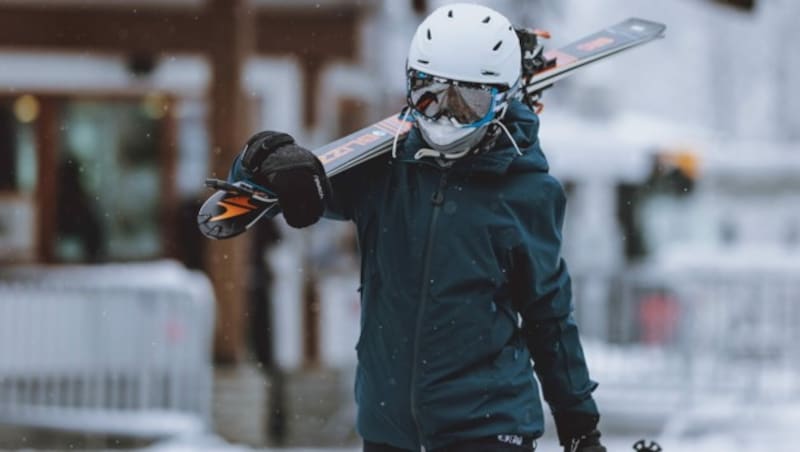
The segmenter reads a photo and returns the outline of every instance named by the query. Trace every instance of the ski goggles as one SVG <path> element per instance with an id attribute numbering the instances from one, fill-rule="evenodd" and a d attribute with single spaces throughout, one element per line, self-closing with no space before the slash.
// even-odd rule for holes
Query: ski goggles
<path id="1" fill-rule="evenodd" d="M 408 106 L 423 117 L 433 120 L 437 120 L 442 117 L 446 117 L 456 121 L 461 126 L 479 126 L 488 122 L 493 118 L 498 105 L 502 105 L 507 88 L 484 84 L 456 81 L 438 77 L 410 68 L 407 74 L 408 85 L 407 98 Z"/>

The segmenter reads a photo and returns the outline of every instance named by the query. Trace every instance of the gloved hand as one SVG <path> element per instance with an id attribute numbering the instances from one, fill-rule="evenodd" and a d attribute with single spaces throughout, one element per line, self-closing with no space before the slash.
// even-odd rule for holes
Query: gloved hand
<path id="1" fill-rule="evenodd" d="M 250 138 L 239 156 L 240 164 L 245 173 L 256 183 L 274 192 L 288 224 L 293 227 L 300 228 L 316 223 L 324 212 L 326 198 L 330 195 L 330 186 L 322 164 L 312 152 L 296 144 L 293 138 L 288 134 L 271 131 L 264 131 L 256 134 Z"/>
<path id="2" fill-rule="evenodd" d="M 572 438 L 564 445 L 564 452 L 606 452 L 606 448 L 599 442 L 600 435 L 600 431 L 594 430 L 580 437 Z"/>
<path id="3" fill-rule="evenodd" d="M 564 452 L 606 452 L 606 448 L 601 444 L 600 439 L 601 434 L 596 428 L 600 416 L 577 412 L 560 412 L 554 414 L 555 421 L 560 443 L 564 448 Z"/>

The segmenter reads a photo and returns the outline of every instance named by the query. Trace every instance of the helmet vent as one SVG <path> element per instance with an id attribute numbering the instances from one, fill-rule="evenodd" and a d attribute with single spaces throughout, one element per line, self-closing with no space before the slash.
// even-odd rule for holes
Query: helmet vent
<path id="1" fill-rule="evenodd" d="M 482 23 L 489 23 L 491 19 L 491 18 L 492 17 L 488 16 L 482 20 Z"/>
<path id="2" fill-rule="evenodd" d="M 432 37 L 430 29 L 427 29 L 427 38 L 428 40 L 432 40 Z"/>
<path id="3" fill-rule="evenodd" d="M 449 10 L 448 15 L 449 18 L 453 18 L 453 11 L 451 10 Z"/>
<path id="4" fill-rule="evenodd" d="M 501 46 L 503 43 L 503 41 L 501 40 L 493 47 L 493 51 L 497 51 Z"/>
<path id="5" fill-rule="evenodd" d="M 423 64 L 429 64 L 429 61 L 427 60 L 418 59 L 417 62 Z"/>
<path id="6" fill-rule="evenodd" d="M 482 70 L 481 73 L 482 75 L 489 76 L 498 76 L 500 75 L 496 72 L 487 70 Z"/>

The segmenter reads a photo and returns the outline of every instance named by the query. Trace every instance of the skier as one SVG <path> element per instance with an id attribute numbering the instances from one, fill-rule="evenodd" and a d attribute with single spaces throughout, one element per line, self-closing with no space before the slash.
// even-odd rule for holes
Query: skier
<path id="1" fill-rule="evenodd" d="M 589 377 L 574 318 L 569 274 L 559 253 L 566 198 L 561 184 L 550 174 L 537 137 L 540 118 L 519 100 L 521 57 L 519 39 L 507 18 L 490 8 L 470 4 L 454 4 L 437 9 L 421 23 L 412 40 L 407 61 L 408 114 L 416 123 L 405 143 L 386 156 L 371 161 L 329 181 L 319 160 L 285 133 L 266 131 L 252 136 L 233 164 L 230 180 L 248 180 L 274 191 L 288 225 L 300 228 L 316 223 L 322 216 L 355 221 L 361 253 L 361 334 L 357 346 L 358 363 L 355 390 L 358 407 L 357 426 L 367 452 L 412 451 L 533 451 L 545 427 L 537 383 L 551 409 L 561 445 L 569 452 L 604 452 L 597 425 L 600 416 L 591 394 L 597 385 Z"/>

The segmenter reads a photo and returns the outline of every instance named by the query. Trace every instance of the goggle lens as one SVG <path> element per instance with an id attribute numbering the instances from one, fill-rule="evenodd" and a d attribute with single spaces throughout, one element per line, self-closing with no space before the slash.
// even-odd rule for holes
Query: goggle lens
<path id="1" fill-rule="evenodd" d="M 420 114 L 427 118 L 435 120 L 444 116 L 453 119 L 462 125 L 468 125 L 480 122 L 485 119 L 491 114 L 495 104 L 494 100 L 497 93 L 497 88 L 487 86 L 464 84 L 434 77 L 415 71 L 409 74 L 409 89 L 408 98 L 410 106 Z"/>

